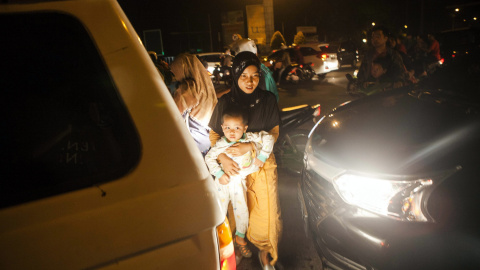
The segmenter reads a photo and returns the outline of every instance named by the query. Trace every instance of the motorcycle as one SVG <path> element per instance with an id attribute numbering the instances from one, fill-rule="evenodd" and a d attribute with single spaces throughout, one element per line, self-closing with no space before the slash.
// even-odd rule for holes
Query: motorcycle
<path id="1" fill-rule="evenodd" d="M 300 65 L 300 67 L 302 70 L 303 76 L 302 80 L 308 81 L 312 79 L 315 75 L 315 70 L 314 72 L 313 65 L 315 65 L 311 62 L 309 63 L 305 63 L 307 64 Z"/>
<path id="2" fill-rule="evenodd" d="M 309 130 L 301 129 L 299 127 L 309 121 L 315 121 L 315 118 L 319 116 L 321 111 L 321 106 L 318 104 L 313 106 L 303 105 L 283 109 L 280 113 L 281 122 L 280 125 L 280 135 L 275 144 L 273 152 L 274 152 L 277 162 L 278 167 L 286 169 L 288 172 L 299 175 L 303 168 L 303 157 L 306 144 L 308 138 Z"/>
<path id="3" fill-rule="evenodd" d="M 315 72 L 312 67 L 313 63 L 301 64 L 293 63 L 286 67 L 282 73 L 279 79 L 280 81 L 284 81 L 295 84 L 299 83 L 301 81 L 306 81 L 310 80 L 315 76 Z M 276 64 L 281 62 L 270 61 L 271 65 L 270 65 L 275 77 L 278 78 L 278 74 L 281 70 L 280 67 L 275 68 Z"/>
<path id="4" fill-rule="evenodd" d="M 359 72 L 356 69 L 353 75 L 348 73 L 346 74 L 345 75 L 347 79 L 348 83 L 347 84 L 347 93 L 352 96 L 355 97 L 359 97 L 364 96 L 364 93 L 360 91 L 359 90 L 357 86 L 357 79 L 356 74 Z"/>
<path id="5" fill-rule="evenodd" d="M 430 75 L 436 72 L 438 68 L 439 69 L 442 68 L 444 62 L 444 58 L 441 59 L 437 61 L 432 62 L 426 65 L 426 71 L 427 75 Z"/>
<path id="6" fill-rule="evenodd" d="M 352 75 L 347 73 L 345 75 L 348 81 L 347 88 L 347 93 L 353 97 L 363 97 L 372 95 L 386 90 L 387 89 L 391 89 L 392 86 L 385 87 L 385 85 L 378 84 L 378 85 L 373 82 L 368 82 L 366 87 L 362 88 L 359 88 L 357 84 L 357 78 L 352 76 Z"/>
<path id="7" fill-rule="evenodd" d="M 284 71 L 280 79 L 291 83 L 296 84 L 300 81 L 300 78 L 303 78 L 303 73 L 299 65 L 297 64 L 292 64 L 288 66 L 287 66 Z"/>
<path id="8" fill-rule="evenodd" d="M 214 84 L 220 84 L 223 80 L 224 84 L 228 87 L 231 87 L 233 81 L 232 72 L 232 68 L 228 66 L 224 66 L 216 65 L 214 70 L 213 73 L 214 78 L 213 79 Z"/>

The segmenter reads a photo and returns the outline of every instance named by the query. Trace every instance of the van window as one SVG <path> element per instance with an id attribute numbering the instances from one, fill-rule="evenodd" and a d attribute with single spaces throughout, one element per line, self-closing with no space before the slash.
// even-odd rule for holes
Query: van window
<path id="1" fill-rule="evenodd" d="M 95 45 L 85 28 L 77 19 L 67 14 L 42 12 L 0 15 L 0 31 L 2 38 L 0 45 L 0 89 L 1 93 L 0 110 L 1 124 L 0 157 L 0 207 L 5 207 L 88 187 L 116 179 L 126 174 L 137 165 L 140 155 L 140 142 L 135 128 L 123 102 Z"/>

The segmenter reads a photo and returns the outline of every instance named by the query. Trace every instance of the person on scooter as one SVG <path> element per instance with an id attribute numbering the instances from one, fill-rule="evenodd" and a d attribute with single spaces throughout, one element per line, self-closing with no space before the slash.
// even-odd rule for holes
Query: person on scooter
<path id="1" fill-rule="evenodd" d="M 274 73 L 276 80 L 277 84 L 279 84 L 285 76 L 284 75 L 285 70 L 292 64 L 292 60 L 291 60 L 289 52 L 285 49 L 282 54 L 282 58 L 274 64 Z M 282 49 L 287 48 L 282 42 Z"/>
<path id="2" fill-rule="evenodd" d="M 368 80 L 372 81 L 371 74 L 371 70 L 373 65 L 373 61 L 378 57 L 385 57 L 389 67 L 385 75 L 391 81 L 397 85 L 400 84 L 406 84 L 409 77 L 401 57 L 399 53 L 388 46 L 387 47 L 387 42 L 390 35 L 388 29 L 382 26 L 376 26 L 372 29 L 371 42 L 372 47 L 367 51 L 359 69 L 357 77 L 357 88 L 362 89 L 368 86 Z"/>
<path id="3" fill-rule="evenodd" d="M 220 66 L 219 71 L 221 72 L 213 72 L 216 77 L 216 82 L 219 83 L 221 79 L 222 80 L 224 81 L 227 88 L 229 88 L 231 84 L 231 68 L 233 56 L 232 55 L 229 47 L 225 47 L 224 49 L 224 53 L 220 56 Z M 221 73 L 222 75 L 218 74 Z"/>
<path id="4" fill-rule="evenodd" d="M 366 95 L 371 95 L 380 92 L 395 88 L 402 85 L 397 85 L 392 81 L 390 79 L 386 74 L 389 67 L 389 63 L 385 57 L 378 57 L 372 62 L 371 76 L 369 76 L 369 80 L 367 82 L 367 86 L 359 90 Z"/>
<path id="5" fill-rule="evenodd" d="M 429 34 L 428 33 L 427 38 L 428 36 L 429 46 L 427 50 L 428 57 L 427 64 L 428 64 L 442 60 L 441 59 L 440 50 L 440 46 L 438 41 L 436 40 L 434 35 L 433 34 Z"/>
<path id="6" fill-rule="evenodd" d="M 405 46 L 401 43 L 401 39 L 399 35 L 398 37 L 390 37 L 388 41 L 388 46 L 394 50 L 398 52 L 401 57 L 409 76 L 409 80 L 413 83 L 417 82 L 415 76 L 414 78 L 415 71 L 413 62 L 409 55 L 406 52 Z"/>
<path id="7" fill-rule="evenodd" d="M 259 58 L 253 53 L 249 51 L 237 53 L 232 64 L 234 81 L 230 92 L 220 97 L 212 115 L 209 125 L 211 129 L 210 138 L 212 147 L 224 133 L 221 126 L 223 113 L 228 107 L 238 106 L 248 111 L 249 131 L 254 132 L 266 131 L 276 139 L 278 138 L 280 121 L 278 105 L 274 94 L 259 88 L 261 77 L 261 64 Z M 263 166 L 258 171 L 247 176 L 247 197 L 250 219 L 247 235 L 248 240 L 259 249 L 259 258 L 263 269 L 273 269 L 278 259 L 278 245 L 282 230 L 281 211 L 278 199 L 278 190 L 277 167 L 274 155 L 270 155 Z M 239 169 L 238 164 L 225 154 L 220 154 L 218 159 L 225 173 L 229 175 L 237 175 Z M 252 143 L 237 143 L 226 150 L 231 156 L 240 156 L 253 149 Z"/>
<path id="8" fill-rule="evenodd" d="M 221 57 L 221 66 L 224 67 L 231 67 L 232 63 L 233 55 L 232 57 L 231 51 L 229 47 L 225 47 L 224 49 L 224 53 Z"/>

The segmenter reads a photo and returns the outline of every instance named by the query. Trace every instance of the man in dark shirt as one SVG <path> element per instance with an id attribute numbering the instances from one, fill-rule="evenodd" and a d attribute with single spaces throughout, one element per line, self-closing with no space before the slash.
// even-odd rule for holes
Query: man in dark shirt
<path id="1" fill-rule="evenodd" d="M 368 82 L 373 80 L 371 72 L 372 70 L 373 61 L 378 57 L 384 57 L 388 67 L 386 74 L 384 76 L 385 80 L 388 80 L 395 87 L 399 87 L 405 85 L 408 81 L 409 76 L 408 75 L 401 57 L 399 53 L 388 46 L 387 47 L 387 42 L 390 35 L 389 31 L 384 27 L 380 26 L 376 26 L 372 29 L 371 42 L 372 47 L 367 51 L 359 69 L 357 77 L 357 87 L 362 89 L 368 86 Z"/>

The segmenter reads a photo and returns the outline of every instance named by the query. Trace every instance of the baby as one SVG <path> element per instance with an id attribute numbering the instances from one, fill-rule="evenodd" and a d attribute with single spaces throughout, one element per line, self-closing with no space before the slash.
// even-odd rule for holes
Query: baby
<path id="1" fill-rule="evenodd" d="M 245 239 L 245 234 L 248 226 L 249 216 L 245 195 L 246 189 L 246 185 L 245 180 L 248 175 L 259 170 L 272 152 L 274 143 L 274 137 L 266 132 L 262 131 L 257 133 L 247 132 L 248 125 L 248 116 L 246 111 L 236 107 L 232 107 L 225 110 L 223 116 L 222 130 L 224 134 L 210 150 L 204 158 L 211 174 L 215 176 L 215 182 L 223 210 L 226 216 L 228 208 L 228 204 L 231 200 L 234 212 L 236 225 L 236 235 L 234 239 L 234 244 L 239 250 L 243 257 L 251 257 L 252 253 L 248 248 Z M 222 153 L 225 153 L 237 163 L 240 169 L 237 175 L 227 175 L 217 161 L 217 157 Z M 226 149 L 238 142 L 250 142 L 255 144 L 256 151 L 250 151 L 240 156 L 236 157 L 229 155 L 225 152 Z"/>

